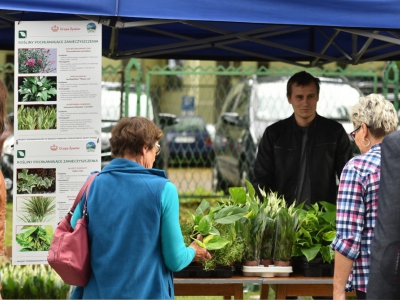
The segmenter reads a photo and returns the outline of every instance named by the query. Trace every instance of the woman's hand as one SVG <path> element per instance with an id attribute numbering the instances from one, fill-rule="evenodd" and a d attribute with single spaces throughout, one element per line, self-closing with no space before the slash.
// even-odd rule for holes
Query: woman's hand
<path id="1" fill-rule="evenodd" d="M 204 248 L 200 247 L 196 242 L 197 241 L 193 241 L 190 245 L 195 251 L 196 252 L 193 261 L 204 261 L 208 260 L 212 258 L 211 254 Z M 203 236 L 200 234 L 197 235 L 197 240 L 201 241 L 203 240 Z"/>

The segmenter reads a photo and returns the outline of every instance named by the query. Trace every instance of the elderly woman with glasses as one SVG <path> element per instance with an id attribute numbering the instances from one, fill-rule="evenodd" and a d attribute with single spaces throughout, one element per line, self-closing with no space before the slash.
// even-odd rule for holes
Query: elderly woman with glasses
<path id="1" fill-rule="evenodd" d="M 207 250 L 198 246 L 195 242 L 185 247 L 179 222 L 179 201 L 176 187 L 167 179 L 164 170 L 152 169 L 155 158 L 161 149 L 158 143 L 163 133 L 152 121 L 142 117 L 122 118 L 113 129 L 110 140 L 112 154 L 114 158 L 100 173 L 94 180 L 91 186 L 87 202 L 88 228 L 92 272 L 88 284 L 84 287 L 76 287 L 70 298 L 103 299 L 174 299 L 173 271 L 178 271 L 189 265 L 193 260 L 202 261 L 212 258 Z M 70 225 L 75 226 L 77 220 L 80 216 L 75 213 Z M 82 201 L 76 211 L 82 211 Z M 198 239 L 203 239 L 199 234 Z"/>
<path id="2" fill-rule="evenodd" d="M 396 111 L 392 103 L 376 93 L 365 97 L 361 97 L 358 103 L 352 107 L 350 118 L 354 126 L 354 131 L 349 134 L 360 150 L 361 154 L 351 159 L 345 166 L 341 175 L 337 200 L 336 229 L 336 236 L 331 245 L 335 253 L 334 283 L 333 290 L 334 300 L 346 299 L 345 291 L 356 290 L 357 299 L 365 299 L 367 291 L 367 285 L 369 276 L 370 256 L 370 246 L 377 216 L 378 198 L 378 191 L 380 178 L 381 150 L 380 145 L 384 137 L 397 129 L 398 119 Z"/>

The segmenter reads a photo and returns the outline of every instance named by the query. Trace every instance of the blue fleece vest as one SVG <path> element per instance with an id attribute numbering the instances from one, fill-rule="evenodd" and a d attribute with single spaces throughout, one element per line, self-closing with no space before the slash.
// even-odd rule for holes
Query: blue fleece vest
<path id="1" fill-rule="evenodd" d="M 172 272 L 165 265 L 162 254 L 161 239 L 161 196 L 164 186 L 167 181 L 164 171 L 153 169 L 145 169 L 140 165 L 125 159 L 114 159 L 109 165 L 105 167 L 92 184 L 88 201 L 88 231 L 91 250 L 91 256 L 92 274 L 87 287 L 75 289 L 72 298 L 109 299 L 174 299 Z"/>

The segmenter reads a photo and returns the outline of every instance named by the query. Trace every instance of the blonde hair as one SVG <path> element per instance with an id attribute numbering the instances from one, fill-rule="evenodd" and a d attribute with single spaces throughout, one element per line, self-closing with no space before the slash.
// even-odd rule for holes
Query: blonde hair
<path id="1" fill-rule="evenodd" d="M 361 123 L 366 124 L 370 131 L 373 136 L 377 138 L 384 136 L 392 132 L 397 130 L 397 126 L 399 121 L 396 110 L 392 103 L 379 94 L 371 94 L 364 97 L 360 97 L 359 102 L 351 108 L 350 119 L 355 127 L 361 125 Z"/>

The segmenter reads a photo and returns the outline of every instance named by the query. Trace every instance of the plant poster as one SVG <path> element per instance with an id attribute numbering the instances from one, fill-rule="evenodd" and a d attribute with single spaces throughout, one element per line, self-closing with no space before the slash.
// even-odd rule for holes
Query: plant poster
<path id="1" fill-rule="evenodd" d="M 90 174 L 101 169 L 101 84 L 102 26 L 96 22 L 88 21 L 15 21 L 14 130 L 13 169 L 13 221 L 12 264 L 17 265 L 46 264 L 48 252 L 57 223 L 68 213 L 81 187 Z"/>

